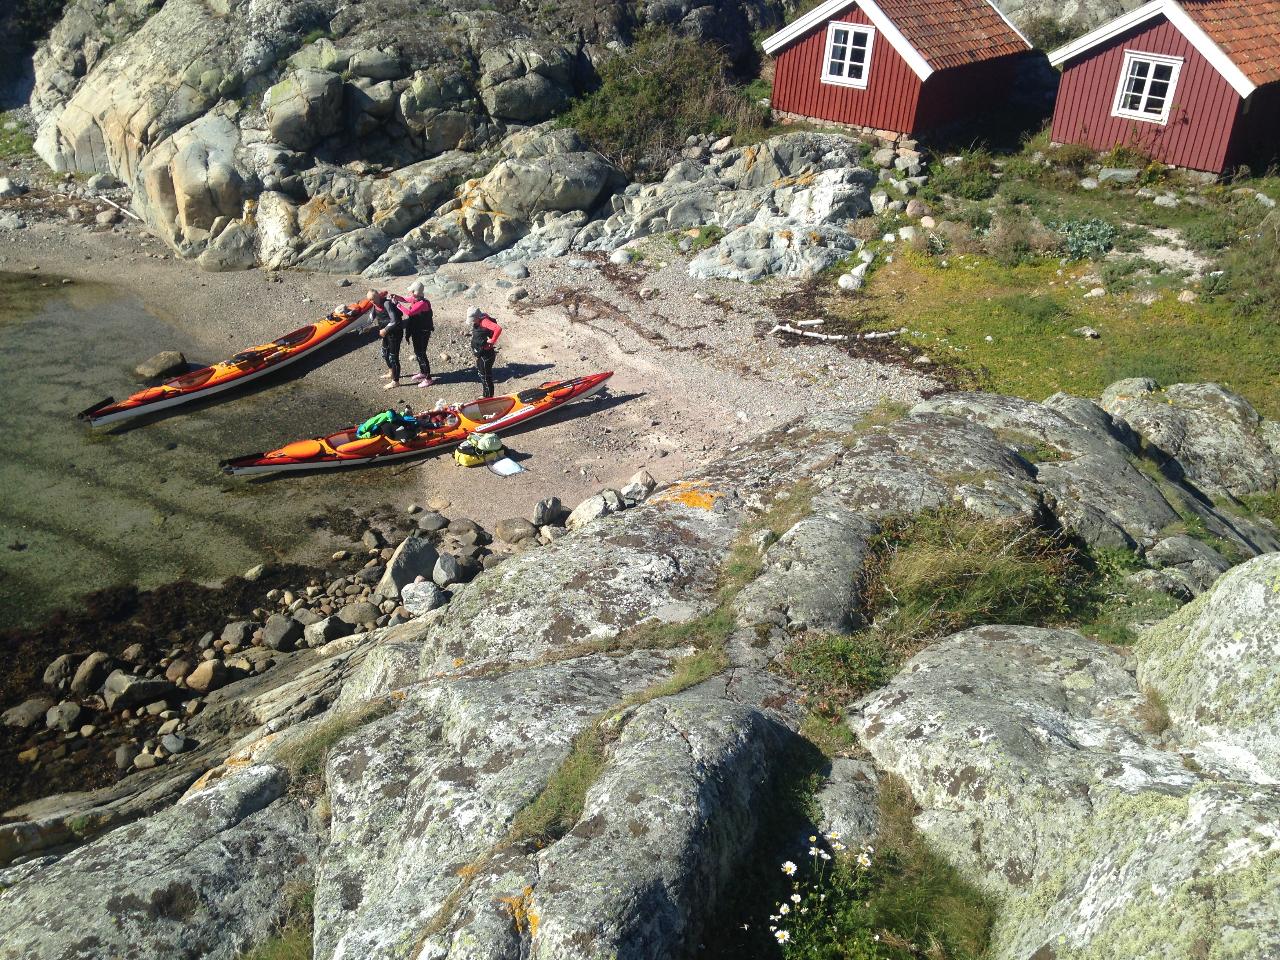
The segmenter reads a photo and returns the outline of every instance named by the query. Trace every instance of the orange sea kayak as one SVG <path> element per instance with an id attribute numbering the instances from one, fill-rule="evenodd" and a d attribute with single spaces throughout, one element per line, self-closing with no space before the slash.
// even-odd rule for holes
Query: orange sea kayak
<path id="1" fill-rule="evenodd" d="M 510 395 L 478 400 L 442 410 L 417 414 L 417 434 L 402 437 L 382 435 L 359 439 L 355 426 L 326 436 L 296 441 L 276 450 L 224 460 L 219 464 L 227 474 L 240 475 L 364 465 L 403 459 L 458 445 L 472 433 L 489 433 L 513 428 L 575 400 L 586 398 L 598 392 L 612 375 L 611 371 L 568 380 L 551 382 Z"/>
<path id="2" fill-rule="evenodd" d="M 78 414 L 79 418 L 97 426 L 165 409 L 245 384 L 302 358 L 344 334 L 356 329 L 357 322 L 372 306 L 370 301 L 364 300 L 337 310 L 319 321 L 309 324 L 271 342 L 247 349 L 222 362 L 185 373 L 157 386 L 138 391 L 119 403 L 110 397 Z"/>

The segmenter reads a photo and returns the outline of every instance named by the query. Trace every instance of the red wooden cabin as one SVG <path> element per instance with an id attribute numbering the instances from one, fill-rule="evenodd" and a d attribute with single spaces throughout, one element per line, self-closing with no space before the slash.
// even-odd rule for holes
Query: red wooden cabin
<path id="1" fill-rule="evenodd" d="M 762 49 L 776 58 L 772 106 L 781 113 L 904 134 L 918 134 L 949 127 L 1008 101 L 1016 60 L 1031 49 L 1030 43 L 989 0 L 827 0 L 765 41 Z"/>
<path id="2" fill-rule="evenodd" d="M 1158 161 L 1213 173 L 1244 163 L 1265 164 L 1280 152 L 1280 0 L 1153 0 L 1050 54 L 1050 62 L 1063 69 L 1052 126 L 1052 138 L 1059 143 L 1082 143 L 1099 150 L 1128 145 Z"/>

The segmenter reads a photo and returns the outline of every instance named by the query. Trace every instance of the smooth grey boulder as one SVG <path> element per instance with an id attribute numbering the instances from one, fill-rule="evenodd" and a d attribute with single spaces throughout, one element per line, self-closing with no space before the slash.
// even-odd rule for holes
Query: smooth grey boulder
<path id="1" fill-rule="evenodd" d="M 57 705 L 49 708 L 45 717 L 46 726 L 51 730 L 67 732 L 78 728 L 82 710 L 80 706 L 73 702 L 65 701 Z"/>
<path id="2" fill-rule="evenodd" d="M 357 602 L 345 605 L 336 615 L 340 621 L 353 626 L 362 626 L 374 623 L 380 614 L 378 608 L 373 604 L 366 601 L 357 601 Z"/>
<path id="3" fill-rule="evenodd" d="M 236 621 L 226 625 L 221 634 L 221 640 L 225 643 L 243 647 L 249 642 L 254 632 L 254 624 L 249 621 Z"/>
<path id="4" fill-rule="evenodd" d="M 87 696 L 97 692 L 111 671 L 112 658 L 107 654 L 101 651 L 95 651 L 85 658 L 78 666 L 70 684 L 70 691 L 77 696 Z"/>
<path id="5" fill-rule="evenodd" d="M 109 710 L 120 710 L 131 709 L 165 699 L 175 691 L 173 684 L 164 679 L 142 677 L 117 669 L 108 676 L 104 684 L 103 693 L 106 706 Z"/>
<path id="6" fill-rule="evenodd" d="M 53 701 L 47 697 L 39 696 L 27 700 L 5 711 L 0 717 L 0 721 L 6 726 L 21 729 L 28 729 L 36 725 L 54 705 Z"/>
<path id="7" fill-rule="evenodd" d="M 1002 903 L 992 934 L 991 956 L 1000 960 L 1051 956 L 1130 960 L 1138 944 L 1178 945 L 1169 956 L 1192 957 L 1195 943 L 1217 944 L 1221 957 L 1244 960 L 1280 950 L 1280 915 L 1275 910 L 1274 870 L 1275 854 L 1268 827 L 1280 812 L 1280 793 L 1270 781 L 1234 779 L 1187 765 L 1147 731 L 1148 700 L 1119 653 L 1071 632 L 989 625 L 951 636 L 914 657 L 893 681 L 861 703 L 850 724 L 878 766 L 903 778 L 921 810 L 914 822 L 933 847 Z M 1213 877 L 1211 898 L 1195 892 L 1206 877 Z M 1223 941 L 1223 929 L 1240 933 Z"/>
<path id="8" fill-rule="evenodd" d="M 359 50 L 350 56 L 348 67 L 351 74 L 379 81 L 393 80 L 404 76 L 404 64 L 397 55 L 382 50 Z"/>
<path id="9" fill-rule="evenodd" d="M 435 584 L 442 589 L 465 582 L 470 579 L 468 572 L 469 568 L 457 557 L 447 554 L 440 554 L 433 567 L 432 578 Z"/>
<path id="10" fill-rule="evenodd" d="M 4 910 L 0 912 L 0 956 L 33 958 L 130 956 L 145 960 L 161 960 L 190 955 L 230 960 L 269 937 L 285 914 L 290 885 L 307 879 L 317 846 L 303 809 L 285 795 L 285 778 L 273 767 L 249 766 L 234 772 L 146 820 L 122 828 L 69 853 L 6 890 Z"/>
<path id="11" fill-rule="evenodd" d="M 449 526 L 449 520 L 436 511 L 424 511 L 417 519 L 418 529 L 425 533 L 435 533 L 445 529 Z"/>
<path id="12" fill-rule="evenodd" d="M 536 525 L 525 518 L 510 518 L 499 521 L 494 528 L 497 539 L 510 544 L 514 544 L 537 536 L 538 530 Z"/>
<path id="13" fill-rule="evenodd" d="M 550 497 L 539 501 L 535 506 L 532 519 L 533 524 L 540 528 L 549 524 L 555 524 L 561 521 L 565 516 L 564 508 L 559 497 Z"/>
<path id="14" fill-rule="evenodd" d="M 231 673 L 221 660 L 213 659 L 201 663 L 185 677 L 185 684 L 189 689 L 201 694 L 210 693 L 227 684 L 232 678 Z"/>
<path id="15" fill-rule="evenodd" d="M 1144 448 L 1208 493 L 1242 496 L 1252 493 L 1273 491 L 1280 482 L 1280 425 L 1262 418 L 1246 399 L 1215 383 L 1175 384 L 1162 390 L 1150 379 L 1118 381 L 1105 390 L 1101 405 L 1114 416 L 1125 421 L 1141 436 Z"/>
<path id="16" fill-rule="evenodd" d="M 564 525 L 571 530 L 579 529 L 614 512 L 613 507 L 603 494 L 595 494 L 583 501 L 571 511 Z"/>
<path id="17" fill-rule="evenodd" d="M 1051 494 L 1051 506 L 1062 525 L 1093 547 L 1131 549 L 1140 542 L 1150 542 L 1181 518 L 1157 485 L 1133 464 L 1130 449 L 1123 440 L 1124 433 L 1102 409 L 1077 400 L 1073 405 L 1057 399 L 1066 411 L 1016 398 L 974 393 L 955 393 L 924 401 L 912 410 L 957 415 L 990 428 L 1009 447 L 1034 464 L 1036 481 Z"/>
<path id="18" fill-rule="evenodd" d="M 419 577 L 431 577 L 440 555 L 432 541 L 422 536 L 410 535 L 397 546 L 375 590 L 376 595 L 385 599 L 400 599 L 403 589 Z"/>
<path id="19" fill-rule="evenodd" d="M 1176 534 L 1159 541 L 1145 553 L 1145 559 L 1155 568 L 1174 571 L 1179 574 L 1197 595 L 1210 587 L 1218 577 L 1231 568 L 1232 564 L 1214 548 L 1201 540 L 1182 534 Z"/>
<path id="20" fill-rule="evenodd" d="M 274 139 L 287 146 L 297 150 L 307 150 L 324 138 L 338 132 L 341 118 L 342 94 L 342 79 L 337 73 L 312 68 L 292 70 L 283 80 L 267 91 L 263 103 L 269 130 Z"/>
<path id="21" fill-rule="evenodd" d="M 1208 592 L 1144 634 L 1136 647 L 1139 681 L 1159 692 L 1173 724 L 1201 764 L 1233 771 L 1236 776 L 1280 783 L 1280 554 L 1267 554 L 1228 571 Z"/>
<path id="22" fill-rule="evenodd" d="M 450 597 L 432 581 L 408 583 L 401 592 L 401 603 L 413 616 L 420 616 L 445 605 Z"/>
<path id="23" fill-rule="evenodd" d="M 75 654 L 63 654 L 53 660 L 46 668 L 42 676 L 42 682 L 45 687 L 58 691 L 67 690 L 74 675 L 79 659 Z"/>
<path id="24" fill-rule="evenodd" d="M 356 626 L 346 622 L 337 616 L 330 616 L 308 626 L 304 630 L 304 641 L 307 647 L 319 647 L 334 640 L 347 636 L 355 632 Z"/>
<path id="25" fill-rule="evenodd" d="M 277 613 L 269 617 L 263 627 L 263 644 L 272 650 L 291 651 L 303 634 L 303 625 L 291 616 Z"/>

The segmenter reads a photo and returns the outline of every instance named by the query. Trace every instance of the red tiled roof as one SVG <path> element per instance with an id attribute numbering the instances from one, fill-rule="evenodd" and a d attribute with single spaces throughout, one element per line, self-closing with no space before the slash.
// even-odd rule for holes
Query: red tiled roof
<path id="1" fill-rule="evenodd" d="M 939 70 L 988 60 L 1011 54 L 1026 52 L 1030 47 L 987 0 L 876 0 L 877 5 L 902 33 L 907 40 L 934 69 Z M 1265 1 L 1280 6 L 1280 0 Z"/>
<path id="2" fill-rule="evenodd" d="M 1280 0 L 1182 0 L 1182 7 L 1243 73 L 1254 83 L 1260 85 L 1280 81 Z"/>

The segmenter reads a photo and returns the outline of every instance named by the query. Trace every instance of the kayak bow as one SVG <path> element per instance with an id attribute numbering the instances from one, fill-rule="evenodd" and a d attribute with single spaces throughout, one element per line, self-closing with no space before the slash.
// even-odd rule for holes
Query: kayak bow
<path id="1" fill-rule="evenodd" d="M 169 408 L 240 386 L 303 358 L 338 337 L 355 329 L 358 321 L 372 306 L 370 301 L 364 300 L 335 311 L 322 319 L 293 331 L 269 343 L 251 347 L 222 362 L 185 373 L 156 386 L 139 391 L 119 402 L 109 397 L 79 413 L 78 418 L 97 426 Z"/>
<path id="2" fill-rule="evenodd" d="M 241 475 L 365 465 L 413 457 L 457 445 L 473 432 L 490 433 L 510 429 L 574 401 L 591 396 L 603 388 L 613 371 L 609 371 L 563 381 L 548 382 L 515 394 L 477 400 L 459 406 L 416 414 L 420 429 L 416 435 L 402 439 L 381 435 L 359 439 L 355 425 L 323 437 L 294 441 L 276 450 L 224 460 L 219 465 L 226 474 Z"/>

